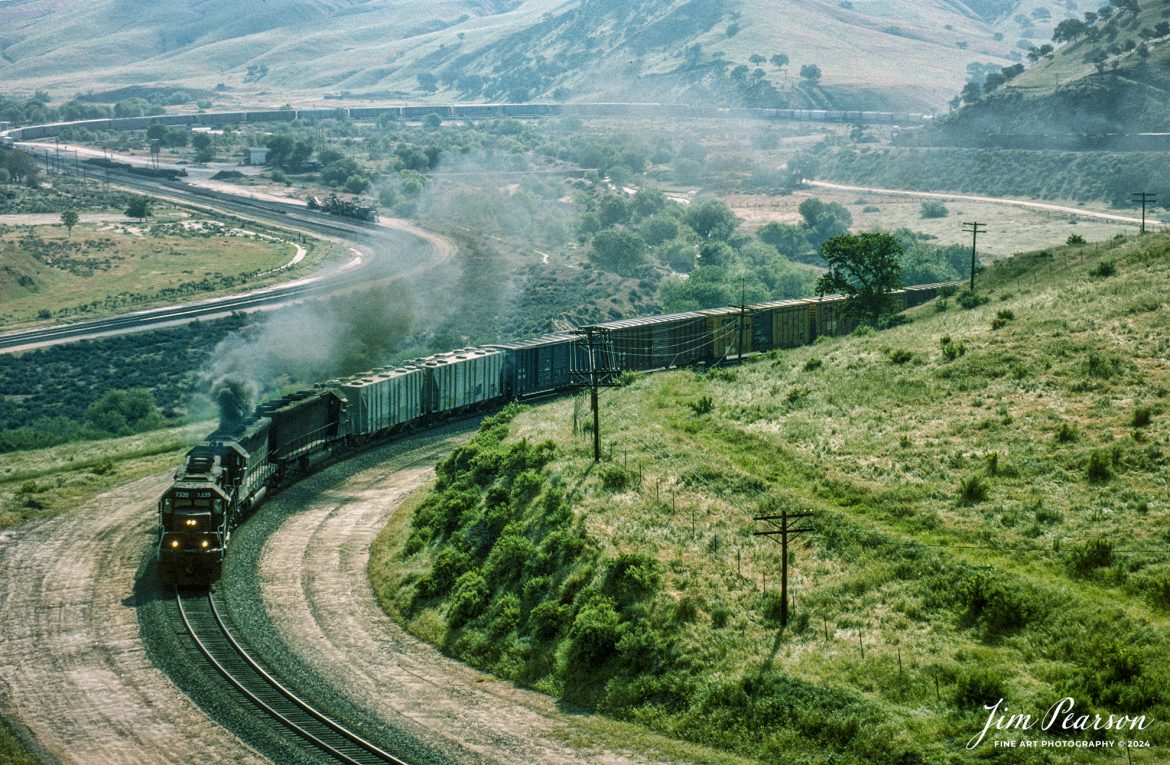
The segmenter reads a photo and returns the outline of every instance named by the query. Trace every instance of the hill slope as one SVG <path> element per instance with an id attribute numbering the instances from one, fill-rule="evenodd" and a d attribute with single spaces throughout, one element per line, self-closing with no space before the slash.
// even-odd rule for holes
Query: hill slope
<path id="1" fill-rule="evenodd" d="M 986 743 L 966 749 L 988 718 L 984 706 L 1005 698 L 1011 713 L 1040 716 L 1061 697 L 1075 698 L 1076 709 L 1165 720 L 1170 713 L 1170 367 L 1166 363 L 1168 236 L 1128 240 L 1016 257 L 996 265 L 980 279 L 992 302 L 972 310 L 929 303 L 911 314 L 911 324 L 766 355 L 735 369 L 647 375 L 603 397 L 602 432 L 610 457 L 593 467 L 588 434 L 573 435 L 578 416 L 571 400 L 499 418 L 438 468 L 437 486 L 410 521 L 393 521 L 370 562 L 376 590 L 387 608 L 419 633 L 467 661 L 582 705 L 771 763 L 1102 763 L 1099 751 L 997 749 L 991 738 L 1044 738 L 1039 729 L 1016 735 L 994 732 Z M 789 580 L 795 593 L 793 623 L 786 632 L 775 623 L 780 562 L 774 541 L 753 536 L 760 512 L 804 511 Z M 1123 737 L 1170 745 L 1170 729 L 1161 723 Z M 1111 739 L 1109 731 L 1089 731 L 1085 740 Z"/>
<path id="2" fill-rule="evenodd" d="M 103 1 L 80 5 L 54 0 L 11 0 L 0 5 L 0 75 L 12 88 L 41 88 L 68 97 L 81 90 L 164 83 L 208 90 L 221 82 L 246 100 L 273 89 L 292 96 L 319 97 L 325 91 L 346 90 L 378 97 L 424 97 L 418 76 L 438 75 L 438 97 L 475 99 L 548 98 L 554 94 L 579 100 L 599 98 L 710 99 L 848 107 L 935 108 L 959 88 L 967 64 L 977 60 L 1005 63 L 1020 55 L 1016 39 L 1044 39 L 1067 11 L 1054 0 L 857 0 L 853 2 L 773 0 L 449 0 L 424 4 L 395 0 L 271 0 L 251 6 L 246 14 L 227 0 Z M 818 87 L 797 88 L 798 72 L 803 64 L 818 64 L 824 75 Z M 752 54 L 768 59 L 780 52 L 791 58 L 786 70 L 763 62 L 758 84 Z"/>
<path id="3" fill-rule="evenodd" d="M 978 102 L 967 107 L 944 121 L 945 132 L 951 139 L 969 143 L 991 134 L 1058 136 L 1070 134 L 1097 135 L 1116 133 L 1166 132 L 1170 117 L 1170 9 L 1162 0 L 1139 0 L 1138 12 L 1118 11 L 1099 21 L 1034 66 Z"/>

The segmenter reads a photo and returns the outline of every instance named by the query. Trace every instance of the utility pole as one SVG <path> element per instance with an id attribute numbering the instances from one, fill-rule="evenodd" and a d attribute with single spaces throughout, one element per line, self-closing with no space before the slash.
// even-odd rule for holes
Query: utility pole
<path id="1" fill-rule="evenodd" d="M 575 334 L 586 337 L 588 351 L 589 371 L 572 371 L 571 375 L 580 384 L 589 385 L 591 393 L 591 406 L 593 417 L 593 450 L 595 463 L 600 462 L 601 455 L 599 421 L 599 388 L 613 385 L 613 370 L 606 363 L 603 367 L 598 358 L 602 343 L 608 341 L 608 332 L 596 326 L 589 326 L 576 329 Z"/>
<path id="2" fill-rule="evenodd" d="M 812 531 L 812 528 L 803 527 L 793 528 L 789 523 L 794 520 L 813 516 L 812 512 L 796 513 L 790 513 L 786 510 L 782 510 L 780 515 L 774 515 L 754 516 L 753 521 L 769 523 L 769 528 L 754 532 L 755 536 L 779 537 L 782 550 L 781 595 L 781 629 L 786 628 L 788 621 L 788 593 L 787 589 L 788 573 L 788 549 L 790 537 Z"/>
<path id="3" fill-rule="evenodd" d="M 975 222 L 963 222 L 963 231 L 972 234 L 972 241 L 970 271 L 970 278 L 969 289 L 973 292 L 975 288 L 976 248 L 977 237 L 979 233 L 986 233 L 986 224 Z"/>
<path id="4" fill-rule="evenodd" d="M 746 322 L 745 287 L 743 279 L 741 277 L 741 299 L 739 307 L 740 310 L 738 319 L 738 362 L 742 363 L 744 352 L 744 333 Z"/>
<path id="5" fill-rule="evenodd" d="M 1135 202 L 1140 202 L 1142 210 L 1140 234 L 1144 235 L 1146 232 L 1146 215 L 1147 203 L 1152 203 L 1156 198 L 1156 194 L 1145 192 L 1136 192 L 1132 194 Z"/>

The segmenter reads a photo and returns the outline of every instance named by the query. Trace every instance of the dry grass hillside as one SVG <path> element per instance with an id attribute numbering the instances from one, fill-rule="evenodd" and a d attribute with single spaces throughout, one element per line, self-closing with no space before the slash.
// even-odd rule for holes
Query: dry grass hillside
<path id="1" fill-rule="evenodd" d="M 761 93 L 725 81 L 736 65 L 761 70 L 767 99 L 798 105 L 910 108 L 939 108 L 962 84 L 967 65 L 975 61 L 1007 64 L 1020 55 L 1022 41 L 1046 41 L 1054 24 L 1069 14 L 1063 3 L 1043 0 L 797 2 L 793 0 L 647 0 L 635 4 L 604 0 L 448 0 L 423 4 L 392 0 L 267 0 L 241 14 L 238 4 L 225 2 L 104 0 L 82 5 L 50 0 L 0 2 L 0 76 L 12 91 L 46 90 L 57 97 L 159 84 L 210 90 L 223 83 L 216 98 L 219 103 L 318 99 L 327 92 L 350 91 L 357 97 L 471 99 L 644 97 L 758 99 Z M 798 87 L 800 66 L 818 64 L 824 75 L 817 87 Z M 786 69 L 768 62 L 778 52 L 790 57 Z M 420 83 L 419 76 L 436 75 L 433 92 Z"/>

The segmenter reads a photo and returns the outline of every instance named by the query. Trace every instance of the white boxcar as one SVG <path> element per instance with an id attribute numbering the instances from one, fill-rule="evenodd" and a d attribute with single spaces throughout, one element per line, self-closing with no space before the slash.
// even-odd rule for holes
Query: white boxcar
<path id="1" fill-rule="evenodd" d="M 427 373 L 422 367 L 408 365 L 401 367 L 388 367 L 363 373 L 341 381 L 338 385 L 349 400 L 349 413 L 352 435 L 363 436 L 388 430 L 415 420 L 423 414 L 423 394 Z"/>
<path id="2" fill-rule="evenodd" d="M 416 363 L 427 370 L 429 377 L 424 398 L 424 408 L 427 413 L 439 414 L 467 409 L 502 396 L 503 374 L 506 354 L 500 350 L 483 348 L 469 348 L 420 359 Z"/>

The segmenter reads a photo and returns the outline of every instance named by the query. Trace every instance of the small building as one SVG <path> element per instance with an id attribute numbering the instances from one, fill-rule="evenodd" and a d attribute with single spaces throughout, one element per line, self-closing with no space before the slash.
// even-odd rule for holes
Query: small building
<path id="1" fill-rule="evenodd" d="M 269 149 L 266 147 L 249 147 L 244 150 L 243 161 L 244 165 L 265 165 Z"/>

